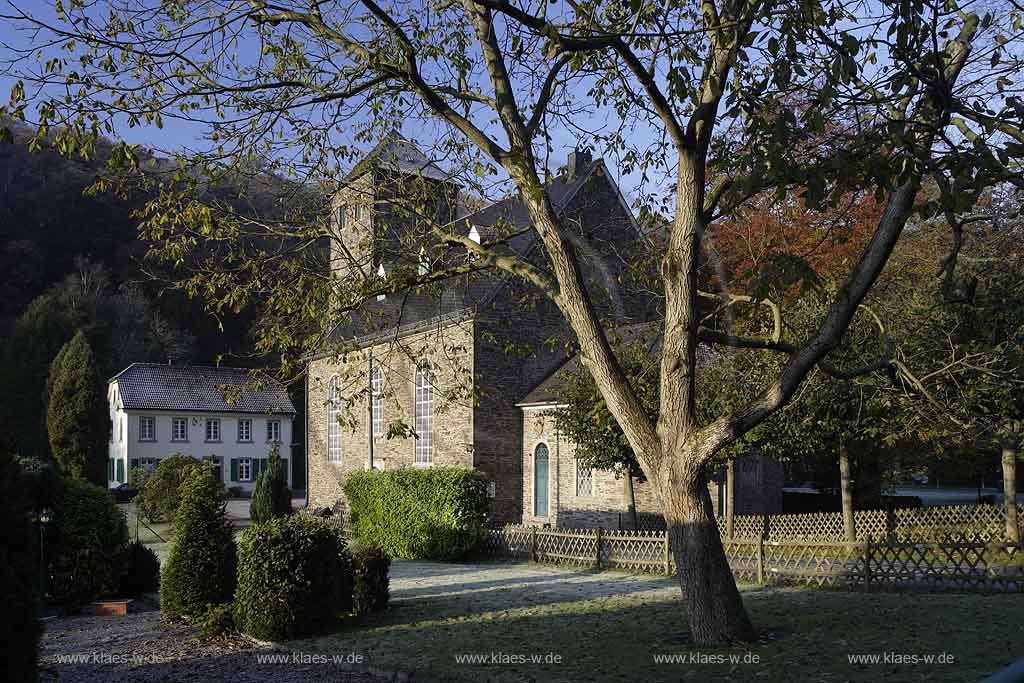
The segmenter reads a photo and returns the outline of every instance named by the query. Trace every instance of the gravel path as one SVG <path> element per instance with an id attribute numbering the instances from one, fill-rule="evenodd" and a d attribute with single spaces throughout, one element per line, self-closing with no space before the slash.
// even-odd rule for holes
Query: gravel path
<path id="1" fill-rule="evenodd" d="M 242 683 L 271 680 L 280 683 L 313 683 L 326 682 L 377 683 L 385 679 L 366 673 L 345 672 L 332 662 L 294 661 L 292 651 L 254 644 L 243 639 L 209 641 L 194 627 L 164 625 L 154 602 L 144 601 L 139 610 L 124 617 L 77 616 L 48 621 L 40 649 L 40 680 L 44 683 L 55 681 L 76 683 L 111 682 L 121 683 L 158 681 L 162 683 L 220 681 Z M 287 661 L 262 662 L 258 659 L 267 655 L 282 657 Z"/>

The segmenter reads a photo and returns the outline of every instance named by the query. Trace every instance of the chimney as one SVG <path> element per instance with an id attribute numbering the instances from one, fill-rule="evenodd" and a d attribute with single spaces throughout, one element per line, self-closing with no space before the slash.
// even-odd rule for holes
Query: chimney
<path id="1" fill-rule="evenodd" d="M 569 179 L 575 179 L 592 161 L 592 152 L 588 149 L 581 149 L 577 147 L 573 152 L 569 153 L 567 161 L 566 172 Z"/>

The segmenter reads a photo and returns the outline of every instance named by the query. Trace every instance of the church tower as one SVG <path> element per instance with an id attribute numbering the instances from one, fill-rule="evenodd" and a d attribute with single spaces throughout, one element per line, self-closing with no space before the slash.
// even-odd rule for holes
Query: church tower
<path id="1" fill-rule="evenodd" d="M 330 252 L 332 274 L 341 277 L 376 277 L 382 268 L 387 272 L 398 265 L 411 265 L 423 259 L 433 259 L 429 249 L 420 249 L 424 245 L 430 246 L 432 226 L 448 224 L 455 219 L 459 186 L 414 144 L 396 132 L 391 132 L 348 174 L 335 194 L 331 205 L 333 237 Z"/>

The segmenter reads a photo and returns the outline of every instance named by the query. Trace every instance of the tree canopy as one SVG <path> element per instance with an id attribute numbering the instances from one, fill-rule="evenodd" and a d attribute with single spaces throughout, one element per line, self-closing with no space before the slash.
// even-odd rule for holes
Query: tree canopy
<path id="1" fill-rule="evenodd" d="M 116 134 L 117 127 L 188 119 L 204 131 L 203 145 L 183 153 L 173 174 L 148 167 L 127 143 L 115 146 L 99 189 L 141 182 L 160 185 L 142 224 L 153 257 L 186 267 L 180 285 L 223 314 L 259 298 L 266 303 L 258 331 L 260 350 L 280 354 L 286 373 L 369 297 L 442 281 L 444 276 L 492 267 L 521 280 L 553 302 L 574 334 L 580 357 L 665 506 L 696 643 L 755 637 L 726 562 L 703 483 L 707 462 L 788 404 L 814 369 L 850 377 L 876 371 L 889 357 L 839 371 L 834 356 L 912 218 L 946 216 L 954 237 L 963 233 L 963 219 L 993 185 L 1019 185 L 1022 107 L 1012 82 L 1020 68 L 1020 12 L 1014 5 L 888 0 L 869 7 L 840 0 L 807 3 L 737 0 L 649 3 L 466 0 L 433 4 L 219 2 L 173 3 L 122 1 L 98 11 L 91 4 L 60 5 L 52 20 L 5 9 L 26 31 L 44 31 L 54 42 L 41 61 L 15 64 L 20 80 L 1 114 L 32 119 L 65 153 L 90 155 L 100 133 Z M 408 256 L 444 249 L 467 256 L 424 274 L 413 259 L 384 280 L 358 266 L 326 278 L 319 241 L 335 241 L 323 202 L 308 201 L 269 218 L 241 216 L 233 204 L 202 196 L 204 188 L 230 176 L 270 170 L 330 188 L 357 147 L 404 123 L 434 140 L 430 155 L 479 196 L 510 188 L 520 197 L 543 252 L 534 262 L 501 247 L 507 240 L 480 243 L 429 214 L 404 250 Z M 668 229 L 656 246 L 663 314 L 657 415 L 650 415 L 614 351 L 585 285 L 571 235 L 548 190 L 548 157 L 557 137 L 599 146 L 642 179 L 633 193 L 645 212 L 669 214 Z M 862 250 L 840 274 L 807 334 L 791 335 L 785 321 L 789 310 L 760 292 L 700 291 L 699 276 L 707 228 L 761 196 L 816 209 L 870 195 L 879 211 Z M 697 413 L 698 349 L 700 344 L 772 350 L 782 361 L 745 402 L 704 420 Z M 749 308 L 765 314 L 761 336 L 741 336 L 729 325 L 735 311 Z M 948 282 L 955 281 L 960 243 L 956 238 L 942 268 Z M 701 298 L 722 302 L 722 316 L 706 319 Z M 191 258 L 198 244 L 213 243 L 215 257 Z"/>

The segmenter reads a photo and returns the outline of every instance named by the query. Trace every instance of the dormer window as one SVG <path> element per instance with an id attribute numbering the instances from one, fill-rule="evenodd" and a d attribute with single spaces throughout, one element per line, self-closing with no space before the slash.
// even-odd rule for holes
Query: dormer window
<path id="1" fill-rule="evenodd" d="M 378 265 L 377 276 L 383 281 L 386 277 L 386 272 L 384 267 L 382 263 Z M 386 293 L 381 293 L 377 295 L 377 301 L 383 301 L 386 297 Z"/>
<path id="2" fill-rule="evenodd" d="M 363 209 L 362 205 L 358 204 L 353 207 L 353 216 L 355 221 L 361 221 L 363 217 Z"/>

